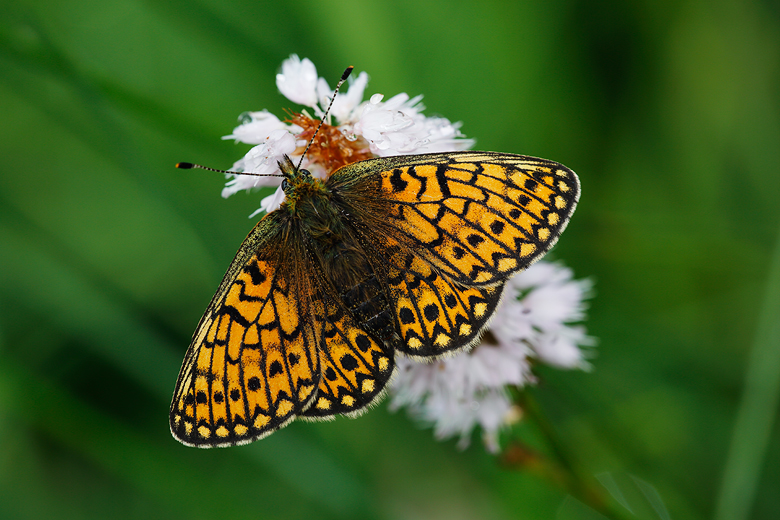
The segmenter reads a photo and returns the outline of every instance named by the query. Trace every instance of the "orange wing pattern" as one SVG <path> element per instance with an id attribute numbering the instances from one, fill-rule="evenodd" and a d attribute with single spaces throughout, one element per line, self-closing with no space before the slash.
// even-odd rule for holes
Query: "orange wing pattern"
<path id="1" fill-rule="evenodd" d="M 380 250 L 389 265 L 386 272 L 388 289 L 401 340 L 396 349 L 414 357 L 431 357 L 466 348 L 476 342 L 499 302 L 503 287 L 503 282 L 485 287 L 467 286 L 454 282 L 447 274 L 439 270 L 421 256 L 398 244 Z"/>
<path id="2" fill-rule="evenodd" d="M 574 172 L 555 162 L 519 155 L 488 152 L 455 152 L 381 158 L 354 163 L 334 172 L 329 182 L 333 190 L 343 195 L 348 211 L 374 250 L 376 262 L 385 266 L 384 274 L 401 340 L 396 349 L 414 357 L 430 357 L 465 348 L 476 342 L 499 302 L 504 283 L 515 272 L 525 269 L 550 249 L 566 226 L 579 198 L 579 182 Z"/>
<path id="3" fill-rule="evenodd" d="M 329 418 L 336 414 L 354 414 L 363 411 L 383 394 L 384 388 L 391 376 L 395 365 L 393 347 L 378 341 L 359 327 L 351 315 L 342 304 L 330 296 L 324 297 L 328 292 L 327 288 L 321 294 L 325 303 L 322 306 L 326 313 L 321 325 L 323 339 L 321 353 L 322 376 L 313 405 L 303 413 L 303 418 L 318 419 Z"/>
<path id="4" fill-rule="evenodd" d="M 450 153 L 392 157 L 369 160 L 350 165 L 334 173 L 348 178 L 336 180 L 348 191 L 363 192 L 363 184 L 373 181 L 377 173 L 381 179 L 375 197 L 390 203 L 388 221 L 378 224 L 401 233 L 401 238 L 440 270 L 459 283 L 482 285 L 494 284 L 529 266 L 550 249 L 566 226 L 579 198 L 579 182 L 573 171 L 558 163 L 526 156 L 488 152 L 456 152 Z"/>
<path id="5" fill-rule="evenodd" d="M 272 230 L 265 218 L 246 239 L 194 334 L 178 379 L 171 407 L 170 424 L 173 435 L 184 444 L 203 447 L 224 446 L 248 443 L 264 436 L 283 426 L 310 405 L 320 381 L 321 361 L 318 351 L 307 276 L 308 270 L 295 260 L 306 256 L 285 257 L 273 237 Z M 263 254 L 274 249 L 277 254 Z"/>

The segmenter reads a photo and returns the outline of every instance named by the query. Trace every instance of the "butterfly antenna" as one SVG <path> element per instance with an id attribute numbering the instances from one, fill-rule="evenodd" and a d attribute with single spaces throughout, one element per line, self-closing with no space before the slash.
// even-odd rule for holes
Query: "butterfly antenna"
<path id="1" fill-rule="evenodd" d="M 335 88 L 333 95 L 327 108 L 315 131 L 305 149 L 298 164 L 297 169 L 301 169 L 300 168 L 307 152 L 318 132 L 328 115 L 332 105 L 341 86 L 347 79 L 353 70 L 353 66 L 349 66 L 344 72 L 341 77 Z"/>
<path id="2" fill-rule="evenodd" d="M 180 162 L 176 164 L 176 168 L 185 169 L 202 169 L 215 172 L 222 173 L 238 175 L 268 176 L 285 177 L 281 174 L 260 174 L 256 173 L 242 172 L 230 171 L 212 168 L 196 164 L 185 162 Z"/>

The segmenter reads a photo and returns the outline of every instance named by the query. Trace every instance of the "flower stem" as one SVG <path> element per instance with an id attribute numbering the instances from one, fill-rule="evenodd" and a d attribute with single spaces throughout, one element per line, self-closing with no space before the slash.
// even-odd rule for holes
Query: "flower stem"
<path id="1" fill-rule="evenodd" d="M 513 439 L 501 455 L 501 460 L 505 467 L 513 469 L 530 471 L 539 475 L 565 490 L 575 498 L 606 517 L 612 519 L 627 518 L 624 512 L 611 507 L 604 492 L 594 478 L 587 476 L 564 446 L 552 425 L 544 415 L 530 391 L 526 389 L 517 393 L 516 401 L 528 419 L 534 422 L 541 433 L 550 456 L 548 457 L 530 448 L 518 439 Z"/>
<path id="2" fill-rule="evenodd" d="M 780 235 L 778 237 L 768 274 L 763 305 L 757 321 L 755 336 L 748 360 L 742 397 L 736 416 L 730 447 L 726 461 L 714 517 L 717 520 L 741 520 L 749 518 L 766 463 L 765 459 L 780 401 L 780 306 Z"/>

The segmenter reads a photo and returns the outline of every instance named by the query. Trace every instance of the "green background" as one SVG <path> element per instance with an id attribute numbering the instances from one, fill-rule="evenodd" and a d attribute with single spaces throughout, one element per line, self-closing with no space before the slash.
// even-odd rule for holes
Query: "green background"
<path id="1" fill-rule="evenodd" d="M 0 518 L 215 518 L 539 519 L 634 518 L 593 477 L 607 475 L 622 483 L 626 502 L 641 518 L 668 518 L 638 482 L 649 484 L 674 519 L 780 519 L 780 441 L 777 433 L 780 300 L 780 55 L 780 6 L 772 1 L 661 1 L 557 0 L 517 3 L 484 1 L 298 2 L 147 0 L 61 2 L 1 0 L 0 34 Z M 259 205 L 261 194 L 220 198 L 222 175 L 172 168 L 180 160 L 227 168 L 249 148 L 222 140 L 245 110 L 294 108 L 275 88 L 274 75 L 291 52 L 312 59 L 331 86 L 349 63 L 372 76 L 366 94 L 424 93 L 428 112 L 464 122 L 463 131 L 483 149 L 536 155 L 560 161 L 579 173 L 583 187 L 582 201 L 554 256 L 597 284 L 587 327 L 600 340 L 592 374 L 543 369 L 533 399 L 564 453 L 606 506 L 597 514 L 569 496 L 570 489 L 533 464 L 508 467 L 484 451 L 477 439 L 464 453 L 383 405 L 357 420 L 295 424 L 250 447 L 204 451 L 184 447 L 171 438 L 167 424 L 168 402 L 189 337 L 239 244 L 254 223 L 245 217 Z M 546 456 L 553 452 L 535 420 L 526 420 L 511 433 Z"/>

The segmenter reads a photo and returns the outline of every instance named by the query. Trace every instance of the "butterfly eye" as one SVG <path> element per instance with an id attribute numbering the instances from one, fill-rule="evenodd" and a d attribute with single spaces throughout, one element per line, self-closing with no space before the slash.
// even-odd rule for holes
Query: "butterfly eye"
<path id="1" fill-rule="evenodd" d="M 290 187 L 290 185 L 287 180 L 286 178 L 282 180 L 281 187 L 284 192 L 287 192 Z"/>
<path id="2" fill-rule="evenodd" d="M 299 171 L 301 175 L 302 175 L 305 177 L 310 177 L 312 176 L 311 172 L 305 169 L 300 169 Z"/>

